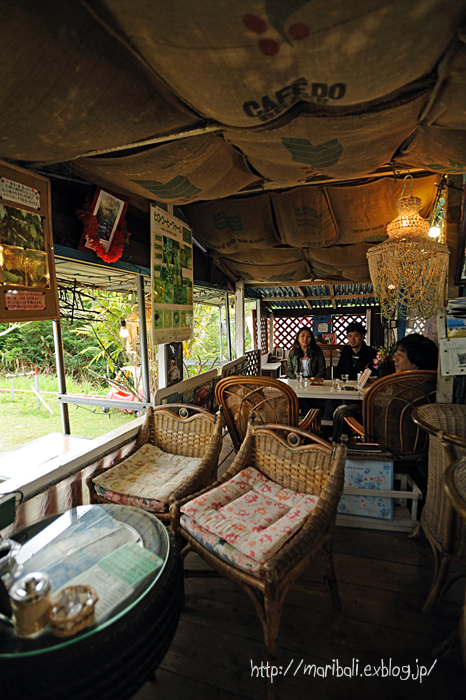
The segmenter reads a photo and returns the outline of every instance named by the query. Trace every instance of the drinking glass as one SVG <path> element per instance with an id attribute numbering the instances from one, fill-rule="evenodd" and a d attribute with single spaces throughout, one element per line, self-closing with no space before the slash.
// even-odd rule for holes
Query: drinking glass
<path id="1" fill-rule="evenodd" d="M 332 391 L 338 391 L 340 387 L 340 381 L 339 379 L 335 379 L 333 380 L 332 381 Z"/>
<path id="2" fill-rule="evenodd" d="M 342 382 L 345 384 L 349 381 L 349 374 L 342 374 L 341 377 Z"/>

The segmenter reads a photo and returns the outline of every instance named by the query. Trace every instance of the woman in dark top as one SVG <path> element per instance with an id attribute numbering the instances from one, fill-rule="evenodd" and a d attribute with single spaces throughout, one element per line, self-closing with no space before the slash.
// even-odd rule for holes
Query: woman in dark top
<path id="1" fill-rule="evenodd" d="M 319 378 L 325 378 L 326 374 L 326 365 L 323 353 L 316 343 L 312 330 L 308 326 L 304 326 L 299 329 L 293 345 L 289 353 L 287 363 L 287 377 L 294 380 L 300 374 L 310 377 Z"/>

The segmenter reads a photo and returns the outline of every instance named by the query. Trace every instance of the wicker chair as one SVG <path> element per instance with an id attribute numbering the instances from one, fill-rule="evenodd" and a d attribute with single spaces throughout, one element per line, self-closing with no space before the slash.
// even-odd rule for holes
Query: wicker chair
<path id="1" fill-rule="evenodd" d="M 457 517 L 451 504 L 445 495 L 443 481 L 446 468 L 456 460 L 466 456 L 466 406 L 451 404 L 432 404 L 419 407 L 413 411 L 412 418 L 416 425 L 430 435 L 428 459 L 428 478 L 426 502 L 421 514 L 420 525 L 432 547 L 435 559 L 435 568 L 433 584 L 422 611 L 429 613 L 458 578 L 464 576 L 466 572 L 456 574 L 448 580 L 450 561 L 466 566 L 466 528 L 464 520 Z"/>
<path id="2" fill-rule="evenodd" d="M 285 598 L 294 581 L 302 574 L 318 553 L 323 554 L 327 561 L 326 581 L 329 585 L 333 605 L 337 612 L 341 610 L 340 602 L 333 564 L 333 536 L 338 504 L 343 490 L 346 446 L 340 445 L 332 450 L 332 446 L 320 438 L 296 428 L 280 425 L 255 425 L 252 413 L 249 423 L 246 437 L 232 465 L 222 478 L 210 487 L 171 506 L 172 526 L 175 533 L 187 541 L 187 545 L 182 551 L 183 557 L 191 550 L 198 554 L 219 573 L 241 586 L 250 597 L 261 621 L 267 650 L 271 659 L 276 656 L 280 619 Z M 187 502 L 210 492 L 214 487 L 223 486 L 246 467 L 253 467 L 276 485 L 284 488 L 319 497 L 317 505 L 294 535 L 278 549 L 262 567 L 259 574 L 251 574 L 235 565 L 232 555 L 222 558 L 204 544 L 180 523 L 180 510 Z M 299 444 L 311 440 L 315 444 Z M 287 441 L 281 436 L 287 433 Z M 222 541 L 221 546 L 228 544 Z"/>
<path id="3" fill-rule="evenodd" d="M 364 442 L 381 444 L 392 455 L 400 468 L 400 463 L 416 463 L 427 456 L 427 436 L 411 419 L 411 413 L 414 407 L 435 401 L 437 373 L 433 371 L 415 370 L 390 375 L 376 381 L 365 393 L 362 405 L 362 425 L 353 417 L 346 417 L 345 421 L 356 433 L 364 438 Z"/>
<path id="4" fill-rule="evenodd" d="M 254 410 L 257 422 L 265 424 L 277 423 L 300 428 L 316 434 L 320 434 L 320 409 L 311 409 L 300 423 L 299 420 L 299 401 L 295 392 L 286 384 L 276 379 L 261 376 L 253 377 L 232 376 L 219 381 L 215 390 L 216 402 L 223 407 L 225 419 L 235 451 L 238 451 L 246 434 L 250 414 Z"/>
<path id="5" fill-rule="evenodd" d="M 145 421 L 138 433 L 134 447 L 125 460 L 146 444 L 151 444 L 170 454 L 202 459 L 194 474 L 188 477 L 170 494 L 167 505 L 162 512 L 155 512 L 143 504 L 139 506 L 150 510 L 155 516 L 164 521 L 170 521 L 169 507 L 172 502 L 209 485 L 217 478 L 218 461 L 222 446 L 223 412 L 222 408 L 215 416 L 204 409 L 195 406 L 171 403 L 170 407 L 164 406 L 148 409 Z M 95 479 L 102 474 L 108 474 L 119 465 L 115 464 L 108 468 L 96 471 L 87 481 L 91 503 L 127 503 L 131 505 L 139 505 L 139 501 L 144 501 L 144 497 L 138 498 L 136 487 L 134 490 L 134 497 L 118 500 L 120 493 L 111 500 L 97 493 Z"/>

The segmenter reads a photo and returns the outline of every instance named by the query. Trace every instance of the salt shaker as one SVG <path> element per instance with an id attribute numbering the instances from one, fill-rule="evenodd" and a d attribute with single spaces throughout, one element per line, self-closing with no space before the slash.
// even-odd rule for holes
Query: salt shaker
<path id="1" fill-rule="evenodd" d="M 15 631 L 18 637 L 29 637 L 36 634 L 47 625 L 47 614 L 51 601 L 50 597 L 51 587 L 50 577 L 47 574 L 39 572 L 31 572 L 16 581 L 11 587 L 9 593 L 11 601 Z"/>

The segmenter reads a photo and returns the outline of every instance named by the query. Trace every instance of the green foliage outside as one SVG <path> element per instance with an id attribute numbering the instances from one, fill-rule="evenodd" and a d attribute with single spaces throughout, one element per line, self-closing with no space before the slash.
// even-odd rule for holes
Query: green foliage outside
<path id="1" fill-rule="evenodd" d="M 57 397 L 58 385 L 56 376 L 39 374 L 39 392 L 53 412 L 52 416 L 43 405 L 37 408 L 37 400 L 30 387 L 34 382 L 34 376 L 21 377 L 14 380 L 15 398 L 11 398 L 11 381 L 0 375 L 0 455 L 50 433 L 62 433 L 61 408 Z M 104 413 L 101 408 L 87 408 L 80 406 L 69 405 L 69 418 L 72 435 L 91 439 L 101 436 L 134 419 L 134 414 L 112 409 L 110 413 Z M 89 395 L 106 394 L 106 390 L 101 390 L 92 382 L 76 381 L 67 376 L 67 392 Z"/>
<path id="2" fill-rule="evenodd" d="M 41 373 L 50 374 L 56 374 L 56 367 L 54 349 L 53 328 L 51 320 L 31 323 L 24 323 L 6 335 L 0 335 L 0 372 L 9 374 L 31 371 L 35 365 L 39 367 Z M 88 338 L 76 335 L 73 331 L 80 325 L 76 323 L 71 326 L 62 325 L 62 332 L 66 371 L 66 375 L 80 380 L 86 375 L 83 368 L 88 361 L 82 353 L 87 351 L 89 344 Z M 105 361 L 99 361 L 98 366 L 101 371 L 105 372 L 106 365 Z M 8 328 L 6 324 L 0 324 L 0 333 Z"/>
<path id="3" fill-rule="evenodd" d="M 0 432 L 0 454 L 51 432 L 62 432 L 60 405 L 55 395 L 58 390 L 52 322 L 42 321 L 14 324 L 0 324 L 0 390 L 0 417 L 2 428 Z M 71 325 L 62 322 L 62 331 L 67 389 L 68 393 L 105 396 L 111 387 L 105 377 L 115 378 L 121 366 L 140 364 L 137 338 L 122 339 L 119 334 L 121 321 L 138 311 L 135 296 L 112 293 L 94 292 L 93 308 L 96 312 L 95 321 L 77 321 Z M 218 307 L 194 304 L 194 333 L 192 338 L 184 343 L 184 360 L 193 363 L 186 366 L 185 377 L 209 370 L 215 362 L 220 360 L 219 319 Z M 133 414 L 117 410 L 107 415 L 100 409 L 88 409 L 69 405 L 71 434 L 91 438 L 105 433 L 133 418 Z M 16 390 L 22 389 L 26 392 L 17 391 L 13 400 L 10 395 L 10 381 L 5 375 L 32 371 L 35 365 L 40 368 L 39 389 L 43 396 L 54 412 L 52 417 L 44 407 L 37 409 L 37 400 L 29 387 L 35 379 L 31 376 L 14 379 Z M 235 309 L 230 309 L 232 352 L 235 359 Z M 223 360 L 228 361 L 227 341 L 223 336 Z M 152 387 L 155 388 L 155 364 L 151 358 Z M 251 349 L 251 336 L 246 329 L 246 349 Z M 247 315 L 255 302 L 249 302 L 245 310 Z M 225 331 L 225 311 L 223 307 L 222 320 Z"/>
<path id="4" fill-rule="evenodd" d="M 184 361 L 195 361 L 196 365 L 185 365 L 190 377 L 210 369 L 215 362 L 220 360 L 219 319 L 219 312 L 218 307 L 204 304 L 194 304 L 193 310 L 194 324 L 193 338 L 184 342 Z M 232 346 L 232 359 L 236 359 L 235 340 L 235 309 L 230 307 L 230 327 Z M 228 347 L 225 333 L 226 329 L 225 310 L 223 306 L 222 311 L 223 339 L 223 357 L 224 361 L 228 360 Z M 252 349 L 252 341 L 249 329 L 246 324 L 245 331 L 245 346 L 246 350 Z M 245 315 L 247 316 L 255 306 L 255 302 L 245 302 Z"/>

